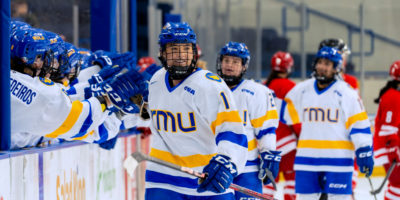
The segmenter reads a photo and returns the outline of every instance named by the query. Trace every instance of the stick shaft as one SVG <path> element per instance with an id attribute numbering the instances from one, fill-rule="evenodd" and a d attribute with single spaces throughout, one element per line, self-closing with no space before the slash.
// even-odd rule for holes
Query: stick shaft
<path id="1" fill-rule="evenodd" d="M 367 178 L 369 182 L 371 189 L 372 190 L 374 190 L 372 182 L 370 176 L 367 176 Z M 376 194 L 373 194 L 375 200 L 377 200 Z"/>
<path id="2" fill-rule="evenodd" d="M 394 163 L 393 161 L 384 179 L 380 186 L 379 185 L 378 189 L 371 191 L 372 194 L 376 194 L 380 193 L 383 188 L 384 187 L 386 182 L 390 176 L 394 168 L 397 163 L 395 160 Z"/>
<path id="3" fill-rule="evenodd" d="M 184 167 L 171 163 L 152 157 L 148 155 L 142 154 L 142 155 L 145 160 L 153 162 L 182 172 L 192 175 L 199 178 L 205 178 L 205 174 L 196 171 L 190 168 Z M 259 198 L 263 200 L 277 200 L 270 197 L 268 197 L 262 194 L 257 192 L 232 183 L 229 187 L 234 190 L 245 194 L 251 196 Z"/>

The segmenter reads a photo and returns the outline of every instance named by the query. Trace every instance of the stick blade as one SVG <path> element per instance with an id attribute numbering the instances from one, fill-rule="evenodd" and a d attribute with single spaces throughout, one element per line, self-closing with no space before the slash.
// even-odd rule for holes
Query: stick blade
<path id="1" fill-rule="evenodd" d="M 123 164 L 123 166 L 126 170 L 129 175 L 129 176 L 133 178 L 134 176 L 134 172 L 139 163 L 133 156 L 132 154 L 132 156 L 128 156 L 125 160 Z"/>

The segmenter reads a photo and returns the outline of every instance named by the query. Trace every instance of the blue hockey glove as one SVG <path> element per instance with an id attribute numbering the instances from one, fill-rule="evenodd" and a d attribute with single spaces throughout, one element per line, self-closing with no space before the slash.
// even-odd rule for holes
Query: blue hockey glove
<path id="1" fill-rule="evenodd" d="M 126 53 L 118 54 L 114 53 L 113 55 L 109 55 L 110 59 L 111 58 L 114 65 L 116 64 L 130 69 L 135 69 L 136 65 L 136 58 L 134 53 L 132 52 L 124 52 Z"/>
<path id="2" fill-rule="evenodd" d="M 106 150 L 110 150 L 114 148 L 117 140 L 118 138 L 118 136 L 115 137 L 99 144 L 99 148 L 100 147 Z"/>
<path id="3" fill-rule="evenodd" d="M 90 97 L 105 96 L 106 94 L 106 93 L 103 89 L 100 84 L 91 84 L 93 85 L 89 85 L 91 86 L 89 87 L 84 88 L 84 95 L 85 99 L 89 99 Z"/>
<path id="4" fill-rule="evenodd" d="M 117 65 L 112 65 L 114 66 L 108 66 L 104 67 L 96 74 L 95 74 L 88 80 L 89 84 L 92 84 L 101 83 L 110 78 L 118 73 L 123 69 L 121 66 Z"/>
<path id="5" fill-rule="evenodd" d="M 362 147 L 356 150 L 356 160 L 358 167 L 359 165 L 360 172 L 365 173 L 366 173 L 366 176 L 370 176 L 372 173 L 374 165 L 373 156 L 373 151 L 371 146 L 365 146 L 367 147 Z"/>
<path id="6" fill-rule="evenodd" d="M 93 62 L 95 64 L 101 65 L 99 66 L 102 68 L 103 68 L 107 66 L 112 66 L 113 64 L 113 63 L 110 57 L 104 54 L 103 55 L 97 56 L 96 57 Z"/>
<path id="7" fill-rule="evenodd" d="M 261 179 L 265 185 L 266 185 L 272 182 L 271 181 L 267 176 L 267 172 L 266 169 L 272 172 L 273 177 L 276 178 L 278 174 L 279 170 L 279 164 L 281 160 L 280 151 L 266 151 L 261 153 L 261 159 L 260 170 L 258 175 L 259 179 Z"/>
<path id="8" fill-rule="evenodd" d="M 118 74 L 110 80 L 105 82 L 101 84 L 102 89 L 106 92 L 108 97 L 115 107 L 122 109 L 127 108 L 131 106 L 135 106 L 133 99 L 136 96 L 140 96 L 144 93 L 143 88 L 144 80 L 142 75 L 134 70 L 124 69 Z"/>
<path id="9" fill-rule="evenodd" d="M 199 179 L 200 184 L 197 189 L 197 192 L 201 192 L 210 191 L 217 193 L 221 193 L 225 191 L 229 187 L 232 182 L 234 177 L 237 175 L 237 171 L 236 167 L 230 160 L 228 156 L 218 154 L 211 159 L 208 165 L 204 168 L 203 173 L 206 173 L 207 175 L 205 179 Z"/>
<path id="10" fill-rule="evenodd" d="M 159 69 L 163 68 L 162 67 L 155 64 L 153 64 L 149 66 L 145 69 L 144 73 L 145 72 L 151 75 L 152 77 Z"/>

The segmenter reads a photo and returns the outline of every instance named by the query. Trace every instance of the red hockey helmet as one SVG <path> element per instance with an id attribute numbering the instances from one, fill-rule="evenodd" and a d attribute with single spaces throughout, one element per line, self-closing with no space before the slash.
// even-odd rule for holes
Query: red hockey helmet
<path id="1" fill-rule="evenodd" d="M 291 71 L 291 69 L 294 63 L 294 61 L 290 53 L 281 51 L 277 51 L 273 56 L 271 60 L 271 67 L 273 71 L 283 72 L 290 73 Z"/>
<path id="2" fill-rule="evenodd" d="M 392 65 L 391 65 L 389 73 L 392 78 L 398 81 L 400 81 L 400 60 L 395 61 Z"/>
<path id="3" fill-rule="evenodd" d="M 151 57 L 143 57 L 139 59 L 138 64 L 139 65 L 141 69 L 140 68 L 140 72 L 144 71 L 147 67 L 155 63 L 156 63 L 154 59 Z"/>

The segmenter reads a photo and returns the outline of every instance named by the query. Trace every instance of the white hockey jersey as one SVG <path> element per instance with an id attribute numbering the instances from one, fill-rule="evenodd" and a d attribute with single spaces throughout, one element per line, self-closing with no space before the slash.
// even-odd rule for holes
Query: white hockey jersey
<path id="1" fill-rule="evenodd" d="M 268 150 L 276 150 L 276 136 L 275 131 L 278 125 L 278 116 L 272 92 L 265 86 L 255 82 L 252 80 L 244 80 L 234 88 L 231 89 L 240 115 L 242 119 L 248 141 L 248 155 L 246 165 L 244 172 L 253 172 L 258 171 L 260 162 L 258 157 L 259 153 Z"/>
<path id="2" fill-rule="evenodd" d="M 104 112 L 99 101 L 95 97 L 84 101 L 71 101 L 59 85 L 47 79 L 37 77 L 33 78 L 31 76 L 14 71 L 11 71 L 10 87 L 11 97 L 11 134 L 27 132 L 28 133 L 51 138 L 62 138 L 68 140 L 81 140 L 89 142 L 106 141 L 109 136 L 104 134 L 100 129 L 99 125 L 103 123 L 105 118 L 108 116 L 108 112 Z"/>
<path id="3" fill-rule="evenodd" d="M 165 161 L 194 169 L 201 172 L 205 166 L 209 163 L 210 159 L 217 154 L 221 154 L 229 156 L 239 172 L 243 171 L 245 165 L 247 153 L 247 140 L 239 114 L 231 92 L 221 78 L 214 74 L 206 70 L 198 69 L 175 87 L 171 87 L 168 80 L 168 73 L 165 69 L 161 69 L 154 74 L 149 84 L 149 107 L 151 114 L 152 124 L 151 128 L 152 132 L 150 155 Z M 197 179 L 190 175 L 155 164 L 151 162 L 147 163 L 146 180 L 146 188 L 162 188 L 171 190 L 190 195 L 217 195 L 212 192 L 197 193 L 196 190 L 198 186 Z M 229 188 L 226 192 L 233 192 Z"/>
<path id="4" fill-rule="evenodd" d="M 358 148 L 366 146 L 372 146 L 372 136 L 370 128 L 370 123 L 362 102 L 356 91 L 350 88 L 345 82 L 338 80 L 333 83 L 322 91 L 318 90 L 316 80 L 313 78 L 302 82 L 294 87 L 286 96 L 282 106 L 284 110 L 283 121 L 289 125 L 301 122 L 302 126 L 300 136 L 298 143 L 294 169 L 308 171 L 352 172 L 354 168 L 353 164 L 354 152 Z"/>

